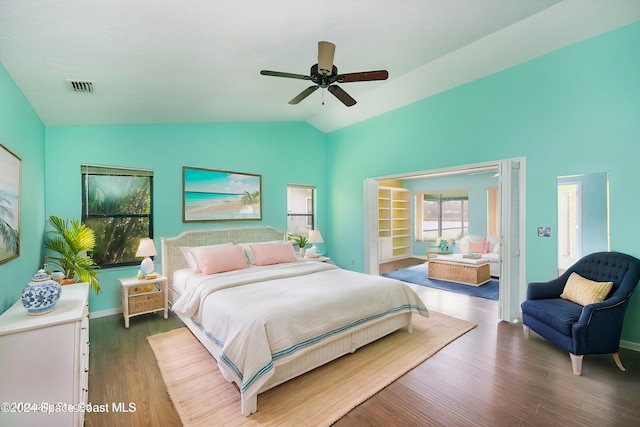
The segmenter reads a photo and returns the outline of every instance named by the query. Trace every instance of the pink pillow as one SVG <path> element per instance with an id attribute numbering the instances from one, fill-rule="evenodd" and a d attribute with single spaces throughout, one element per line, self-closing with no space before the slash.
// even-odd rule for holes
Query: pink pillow
<path id="1" fill-rule="evenodd" d="M 192 248 L 191 252 L 194 256 L 203 275 L 206 275 L 247 268 L 248 266 L 242 248 L 237 244 L 232 246 L 217 246 L 196 248 Z"/>
<path id="2" fill-rule="evenodd" d="M 471 241 L 469 241 L 469 244 L 468 249 L 470 253 L 486 253 L 485 247 L 486 245 L 488 248 L 488 241 L 482 240 L 477 242 Z M 485 241 L 487 244 L 485 245 Z"/>
<path id="3" fill-rule="evenodd" d="M 230 243 L 225 243 L 213 245 L 193 247 L 185 247 L 183 246 L 179 247 L 182 253 L 189 265 L 193 273 L 200 274 L 202 273 L 199 266 L 197 261 L 192 251 L 193 249 L 214 247 L 225 246 L 232 246 L 232 243 L 228 242 Z"/>
<path id="4" fill-rule="evenodd" d="M 489 240 L 485 240 L 484 242 L 483 251 L 482 253 L 488 253 L 489 251 L 490 246 L 490 242 Z"/>
<path id="5" fill-rule="evenodd" d="M 259 266 L 290 262 L 296 262 L 297 260 L 292 242 L 284 241 L 282 242 L 278 242 L 249 245 L 253 253 L 255 260 L 255 264 Z"/>

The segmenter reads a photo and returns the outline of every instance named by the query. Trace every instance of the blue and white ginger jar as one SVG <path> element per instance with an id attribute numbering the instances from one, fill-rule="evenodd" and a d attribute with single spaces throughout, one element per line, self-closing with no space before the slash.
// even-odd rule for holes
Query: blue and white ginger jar
<path id="1" fill-rule="evenodd" d="M 42 270 L 39 270 L 33 277 L 31 282 L 24 289 L 22 295 L 22 303 L 27 310 L 29 315 L 39 315 L 51 312 L 54 308 L 61 295 L 61 286 Z"/>

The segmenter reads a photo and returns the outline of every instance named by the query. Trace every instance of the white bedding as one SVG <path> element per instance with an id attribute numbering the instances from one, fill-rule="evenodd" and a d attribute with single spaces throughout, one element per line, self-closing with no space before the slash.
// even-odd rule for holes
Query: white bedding
<path id="1" fill-rule="evenodd" d="M 394 313 L 413 311 L 428 317 L 427 308 L 411 288 L 399 281 L 378 276 L 372 276 L 340 269 L 330 264 L 311 261 L 279 264 L 239 270 L 207 276 L 183 274 L 184 289 L 173 305 L 174 310 L 193 319 L 222 349 L 219 366 L 226 379 L 237 383 L 243 394 L 254 394 L 273 375 L 274 365 L 300 354 L 309 346 L 348 331 L 354 327 Z"/>
<path id="2" fill-rule="evenodd" d="M 185 268 L 175 271 L 173 274 L 173 279 L 171 283 L 171 287 L 173 291 L 180 295 L 185 292 L 187 286 L 190 281 L 197 280 L 203 276 L 192 272 L 191 268 Z"/>

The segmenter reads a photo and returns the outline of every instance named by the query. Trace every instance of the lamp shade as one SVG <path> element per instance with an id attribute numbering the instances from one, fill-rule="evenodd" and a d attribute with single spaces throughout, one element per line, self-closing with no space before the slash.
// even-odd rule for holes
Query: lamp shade
<path id="1" fill-rule="evenodd" d="M 332 43 L 324 41 L 320 41 L 318 44 L 318 71 L 322 74 L 329 77 L 332 73 L 333 67 L 333 63 L 335 51 L 335 45 Z"/>
<path id="2" fill-rule="evenodd" d="M 150 238 L 141 238 L 137 251 L 135 255 L 137 257 L 148 257 L 157 255 L 156 249 L 153 240 Z"/>
<path id="3" fill-rule="evenodd" d="M 309 233 L 309 238 L 308 243 L 313 244 L 319 243 L 323 243 L 324 242 L 321 234 L 318 230 L 310 230 Z"/>
<path id="4" fill-rule="evenodd" d="M 150 237 L 141 239 L 136 253 L 136 257 L 144 257 L 144 258 L 140 265 L 140 270 L 146 275 L 150 275 L 154 270 L 155 266 L 153 262 L 150 257 L 157 255 L 156 249 L 153 241 Z"/>

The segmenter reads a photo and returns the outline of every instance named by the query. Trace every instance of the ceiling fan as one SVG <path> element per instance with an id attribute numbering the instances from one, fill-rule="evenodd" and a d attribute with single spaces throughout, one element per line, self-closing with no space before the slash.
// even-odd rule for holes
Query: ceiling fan
<path id="1" fill-rule="evenodd" d="M 325 88 L 348 107 L 355 105 L 356 101 L 336 83 L 360 82 L 365 81 L 386 80 L 388 77 L 388 72 L 383 70 L 338 74 L 338 69 L 333 63 L 335 51 L 335 45 L 326 41 L 320 41 L 318 44 L 318 63 L 313 65 L 310 70 L 310 75 L 305 75 L 275 71 L 263 70 L 259 71 L 261 75 L 307 80 L 310 80 L 315 84 L 308 87 L 295 97 L 288 102 L 293 105 L 297 104 L 319 88 Z"/>

